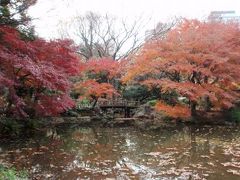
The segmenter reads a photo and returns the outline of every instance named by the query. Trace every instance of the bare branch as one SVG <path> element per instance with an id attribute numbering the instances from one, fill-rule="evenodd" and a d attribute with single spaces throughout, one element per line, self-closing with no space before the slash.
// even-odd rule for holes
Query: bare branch
<path id="1" fill-rule="evenodd" d="M 134 52 L 144 40 L 140 34 L 139 29 L 142 29 L 144 25 L 140 18 L 136 19 L 132 24 L 128 24 L 126 19 L 118 19 L 114 17 L 108 15 L 102 16 L 92 12 L 89 12 L 83 16 L 79 15 L 72 20 L 67 28 L 65 28 L 65 33 L 62 32 L 62 34 L 66 34 L 70 37 L 74 39 L 79 45 L 79 51 L 82 55 L 87 60 L 93 57 L 110 57 L 116 60 L 126 56 L 130 53 Z"/>

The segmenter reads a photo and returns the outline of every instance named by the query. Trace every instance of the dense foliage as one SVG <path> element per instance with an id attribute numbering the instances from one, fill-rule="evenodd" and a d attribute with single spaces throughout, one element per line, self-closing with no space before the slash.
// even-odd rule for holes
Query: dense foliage
<path id="1" fill-rule="evenodd" d="M 143 103 L 150 102 L 157 109 L 175 118 L 183 118 L 196 115 L 197 111 L 228 110 L 234 107 L 240 98 L 240 60 L 240 27 L 238 23 L 202 22 L 195 20 L 184 20 L 175 27 L 171 26 L 164 35 L 148 38 L 140 50 L 126 59 L 114 60 L 114 58 L 102 57 L 96 59 L 90 58 L 85 62 L 79 60 L 75 53 L 78 49 L 68 40 L 46 41 L 36 37 L 32 38 L 19 28 L 28 22 L 25 10 L 36 1 L 19 1 L 24 8 L 20 15 L 20 19 L 10 15 L 10 10 L 19 7 L 12 1 L 1 1 L 1 9 L 2 13 L 0 19 L 1 24 L 0 29 L 0 105 L 1 113 L 7 116 L 21 117 L 48 116 L 57 115 L 75 106 L 75 101 L 68 95 L 70 94 L 78 101 L 91 102 L 93 108 L 97 103 L 99 99 L 109 100 L 121 96 L 126 99 L 137 100 Z M 70 79 L 74 75 L 71 79 L 74 83 L 73 88 Z"/>
<path id="2" fill-rule="evenodd" d="M 78 73 L 79 60 L 73 53 L 73 47 L 70 41 L 55 41 L 47 42 L 41 39 L 37 39 L 33 41 L 28 41 L 21 39 L 19 32 L 14 28 L 7 26 L 0 26 L 0 92 L 1 102 L 0 100 L 1 110 L 8 116 L 12 116 L 21 117 L 41 115 L 55 115 L 75 105 L 69 95 L 71 85 L 67 77 Z"/>
<path id="3" fill-rule="evenodd" d="M 235 23 L 207 22 L 200 22 L 196 20 L 184 20 L 181 24 L 169 32 L 166 37 L 146 42 L 140 53 L 135 57 L 135 61 L 129 68 L 127 74 L 123 77 L 123 81 L 130 84 L 135 83 L 143 84 L 150 88 L 158 88 L 162 95 L 172 93 L 173 95 L 169 96 L 167 102 L 164 98 L 165 104 L 161 100 L 156 106 L 157 109 L 164 111 L 173 116 L 178 116 L 180 108 L 179 104 L 181 104 L 181 108 L 186 108 L 180 112 L 185 112 L 185 116 L 190 115 L 188 108 L 193 116 L 196 112 L 196 109 L 207 110 L 213 109 L 218 110 L 224 110 L 229 109 L 234 106 L 239 99 L 240 95 L 239 91 L 240 85 L 240 34 L 239 24 Z M 185 98 L 185 102 L 181 101 Z"/>
<path id="4" fill-rule="evenodd" d="M 82 76 L 83 76 L 82 80 L 76 83 L 74 87 L 74 92 L 78 95 L 80 100 L 86 98 L 88 98 L 92 103 L 93 101 L 93 106 L 95 106 L 99 98 L 111 99 L 114 96 L 118 95 L 118 93 L 115 87 L 117 82 L 117 78 L 119 78 L 120 77 L 119 66 L 120 63 L 111 59 L 107 58 L 102 58 L 98 59 L 92 59 L 86 62 L 81 69 Z"/>

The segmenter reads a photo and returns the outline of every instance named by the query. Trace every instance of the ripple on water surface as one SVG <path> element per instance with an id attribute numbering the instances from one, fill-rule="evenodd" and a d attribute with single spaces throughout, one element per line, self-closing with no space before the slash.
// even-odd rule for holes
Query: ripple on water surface
<path id="1" fill-rule="evenodd" d="M 205 126 L 200 128 L 192 127 L 186 127 L 166 129 L 157 131 L 145 132 L 140 131 L 130 128 L 79 128 L 63 130 L 57 129 L 50 129 L 45 133 L 29 138 L 14 140 L 0 141 L 0 164 L 16 167 L 18 169 L 27 169 L 31 177 L 37 179 L 123 179 L 226 179 L 240 179 L 240 127 L 217 127 Z"/>

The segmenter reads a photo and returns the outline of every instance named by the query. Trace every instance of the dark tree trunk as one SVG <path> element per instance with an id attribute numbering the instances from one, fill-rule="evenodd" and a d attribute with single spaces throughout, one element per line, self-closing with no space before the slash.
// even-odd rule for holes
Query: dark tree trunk
<path id="1" fill-rule="evenodd" d="M 210 111 L 211 107 L 211 103 L 209 97 L 210 96 L 205 96 L 204 99 L 204 111 L 206 112 Z"/>
<path id="2" fill-rule="evenodd" d="M 194 116 L 196 116 L 196 104 L 197 106 L 196 102 L 190 102 L 191 115 Z"/>

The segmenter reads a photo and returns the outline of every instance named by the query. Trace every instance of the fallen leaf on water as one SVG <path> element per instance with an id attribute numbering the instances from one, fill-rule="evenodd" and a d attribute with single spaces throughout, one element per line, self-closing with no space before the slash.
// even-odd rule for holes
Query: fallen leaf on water
<path id="1" fill-rule="evenodd" d="M 240 168 L 240 162 L 227 162 L 225 163 L 220 163 L 224 166 L 230 166 L 238 168 Z"/>
<path id="2" fill-rule="evenodd" d="M 149 153 L 143 153 L 146 155 L 154 156 L 158 156 L 162 154 L 161 152 L 151 152 Z"/>
<path id="3" fill-rule="evenodd" d="M 39 155 L 44 154 L 44 152 L 35 152 L 31 155 Z"/>
<path id="4" fill-rule="evenodd" d="M 235 175 L 240 175 L 240 171 L 238 170 L 237 170 L 230 169 L 226 171 L 229 172 Z"/>

